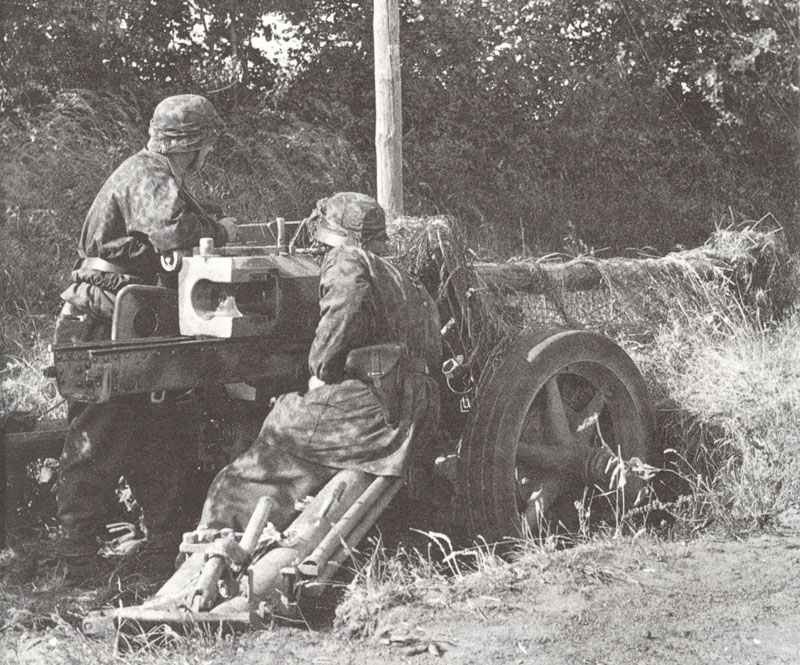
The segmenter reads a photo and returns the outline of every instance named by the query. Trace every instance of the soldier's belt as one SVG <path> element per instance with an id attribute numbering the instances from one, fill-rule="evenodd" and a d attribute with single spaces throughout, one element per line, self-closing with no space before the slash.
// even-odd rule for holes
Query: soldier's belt
<path id="1" fill-rule="evenodd" d="M 79 267 L 97 271 L 128 275 L 131 273 L 120 266 L 116 264 L 97 257 L 86 257 L 81 262 Z M 130 275 L 134 277 L 136 275 Z"/>
<path id="2" fill-rule="evenodd" d="M 372 387 L 381 403 L 387 425 L 393 425 L 397 423 L 400 415 L 405 377 L 411 374 L 420 373 L 428 374 L 428 367 L 422 359 L 409 354 L 405 345 L 401 343 L 385 343 L 353 349 L 349 352 L 345 364 L 345 374 L 363 381 Z"/>

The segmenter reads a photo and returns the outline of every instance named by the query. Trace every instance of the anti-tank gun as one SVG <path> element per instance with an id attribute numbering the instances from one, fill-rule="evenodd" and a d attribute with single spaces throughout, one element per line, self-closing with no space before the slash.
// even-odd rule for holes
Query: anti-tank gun
<path id="1" fill-rule="evenodd" d="M 305 361 L 318 317 L 318 264 L 312 256 L 283 242 L 284 232 L 277 233 L 275 244 L 266 244 L 262 238 L 271 231 L 272 224 L 241 225 L 242 245 L 214 248 L 212 239 L 204 239 L 189 256 L 176 253 L 161 260 L 177 282 L 177 289 L 160 286 L 128 285 L 119 292 L 112 322 L 111 341 L 67 344 L 53 347 L 53 373 L 62 397 L 82 402 L 105 402 L 112 398 L 134 394 L 149 394 L 155 402 L 171 393 L 209 386 L 228 386 L 228 393 L 251 400 L 262 399 L 300 386 L 306 377 Z"/>
<path id="2" fill-rule="evenodd" d="M 279 221 L 240 225 L 237 246 L 215 248 L 208 238 L 193 250 L 161 256 L 163 286 L 129 285 L 118 291 L 110 340 L 65 343 L 52 347 L 52 363 L 44 372 L 55 379 L 61 397 L 76 403 L 102 403 L 121 396 L 142 395 L 154 402 L 170 401 L 171 410 L 183 409 L 192 428 L 191 445 L 196 445 L 198 465 L 210 471 L 225 463 L 230 457 L 252 441 L 268 409 L 271 396 L 302 387 L 307 378 L 306 360 L 318 315 L 318 265 L 307 247 L 305 226 L 300 222 Z M 10 522 L 28 490 L 27 467 L 38 459 L 59 458 L 66 433 L 66 421 L 44 421 L 31 430 L 28 422 L 17 426 L 0 421 L 0 430 L 6 474 L 6 511 Z M 69 339 L 68 329 L 62 337 Z"/>
<path id="3" fill-rule="evenodd" d="M 471 534 L 492 540 L 569 525 L 569 516 L 587 484 L 610 488 L 623 460 L 658 461 L 652 412 L 642 378 L 629 357 L 614 342 L 597 333 L 548 325 L 525 331 L 509 342 L 487 371 L 465 370 L 457 349 L 446 361 L 441 378 L 443 401 L 456 404 L 461 417 L 441 424 L 437 452 L 442 452 L 429 478 L 448 491 L 438 494 L 442 514 Z M 53 348 L 55 375 L 63 396 L 83 401 L 102 401 L 129 394 L 148 394 L 154 402 L 185 394 L 223 393 L 228 403 L 249 404 L 247 411 L 223 408 L 208 421 L 241 430 L 257 428 L 269 408 L 269 397 L 305 385 L 307 353 L 318 317 L 318 269 L 314 257 L 300 247 L 301 229 L 288 244 L 277 231 L 273 242 L 263 242 L 277 225 L 245 225 L 240 246 L 215 248 L 205 239 L 188 257 L 166 257 L 178 287 L 128 287 L 119 292 L 111 341 Z M 275 615 L 290 616 L 304 599 L 320 593 L 399 491 L 404 480 L 378 478 L 349 469 L 339 473 L 307 503 L 283 534 L 265 528 L 270 507 L 261 504 L 243 535 L 224 530 L 187 533 L 180 550 L 189 558 L 153 598 L 143 605 L 90 616 L 85 627 L 89 633 L 130 621 L 134 624 L 257 623 Z M 471 302 L 480 295 L 442 255 L 437 293 L 448 331 L 477 326 Z M 498 265 L 477 265 L 475 271 L 492 280 Z M 214 454 L 204 456 L 209 463 L 225 461 Z"/>

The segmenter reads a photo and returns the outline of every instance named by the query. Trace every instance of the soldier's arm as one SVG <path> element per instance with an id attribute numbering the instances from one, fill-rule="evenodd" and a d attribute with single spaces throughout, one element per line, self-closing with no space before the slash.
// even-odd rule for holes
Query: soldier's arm
<path id="1" fill-rule="evenodd" d="M 320 276 L 320 318 L 309 356 L 309 368 L 311 375 L 327 383 L 336 383 L 344 378 L 344 363 L 350 350 L 368 344 L 373 336 L 376 310 L 367 266 L 357 253 L 340 247 L 331 251 L 323 264 Z"/>
<path id="2" fill-rule="evenodd" d="M 182 196 L 175 179 L 166 177 L 154 177 L 142 182 L 142 187 L 134 196 L 131 225 L 133 230 L 146 234 L 156 251 L 165 252 L 176 249 L 187 249 L 197 245 L 201 237 L 213 237 L 217 245 L 225 244 L 228 238 L 228 234 L 223 226 L 189 204 Z"/>

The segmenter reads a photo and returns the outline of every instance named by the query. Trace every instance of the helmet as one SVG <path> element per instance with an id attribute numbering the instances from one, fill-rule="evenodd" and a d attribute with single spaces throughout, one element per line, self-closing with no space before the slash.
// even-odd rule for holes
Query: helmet
<path id="1" fill-rule="evenodd" d="M 314 229 L 314 237 L 318 242 L 331 246 L 347 244 L 363 245 L 388 240 L 386 232 L 385 215 L 382 208 L 375 199 L 364 194 L 352 192 L 341 192 L 318 201 L 314 215 L 316 222 Z"/>
<path id="2" fill-rule="evenodd" d="M 164 154 L 194 151 L 214 143 L 220 132 L 222 121 L 210 101 L 203 96 L 190 94 L 168 96 L 155 107 L 149 128 L 150 139 L 147 145 L 148 150 Z"/>

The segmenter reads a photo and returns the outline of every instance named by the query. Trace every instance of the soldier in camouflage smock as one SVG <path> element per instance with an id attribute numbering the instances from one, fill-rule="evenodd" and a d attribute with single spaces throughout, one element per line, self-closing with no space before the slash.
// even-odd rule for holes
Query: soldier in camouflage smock
<path id="1" fill-rule="evenodd" d="M 111 320 L 117 291 L 129 284 L 156 284 L 159 277 L 159 253 L 196 246 L 201 237 L 213 237 L 218 245 L 234 238 L 236 227 L 231 217 L 217 221 L 185 190 L 184 177 L 201 170 L 218 137 L 221 121 L 212 104 L 200 95 L 178 95 L 164 99 L 155 109 L 150 125 L 148 146 L 124 161 L 104 183 L 87 214 L 79 240 L 80 261 L 72 273 L 72 283 L 61 295 L 64 305 L 56 323 L 55 344 L 66 344 L 111 338 Z M 57 499 L 62 538 L 57 549 L 59 557 L 78 570 L 98 552 L 97 536 L 102 532 L 108 510 L 115 503 L 114 491 L 119 477 L 124 473 L 143 509 L 149 542 L 166 541 L 165 549 L 171 549 L 184 482 L 191 467 L 192 442 L 186 439 L 186 420 L 176 416 L 181 404 L 150 405 L 147 397 L 137 396 L 70 409 L 71 422 L 61 458 Z"/>
<path id="2" fill-rule="evenodd" d="M 243 529 L 260 497 L 268 494 L 274 501 L 270 519 L 279 530 L 287 527 L 296 514 L 295 503 L 318 490 L 341 469 L 352 468 L 383 476 L 403 476 L 409 467 L 413 439 L 415 458 L 431 437 L 438 421 L 439 405 L 438 385 L 429 373 L 439 367 L 441 353 L 440 330 L 437 308 L 424 288 L 380 256 L 386 245 L 384 212 L 373 198 L 353 193 L 340 193 L 317 204 L 315 239 L 329 248 L 322 261 L 320 279 L 320 319 L 309 355 L 310 378 L 307 392 L 282 395 L 266 418 L 255 444 L 218 474 L 208 492 L 201 519 L 201 527 Z M 402 386 L 392 405 L 368 383 L 349 372 L 345 365 L 350 352 L 367 346 L 395 342 L 404 344 L 408 352 Z"/>

